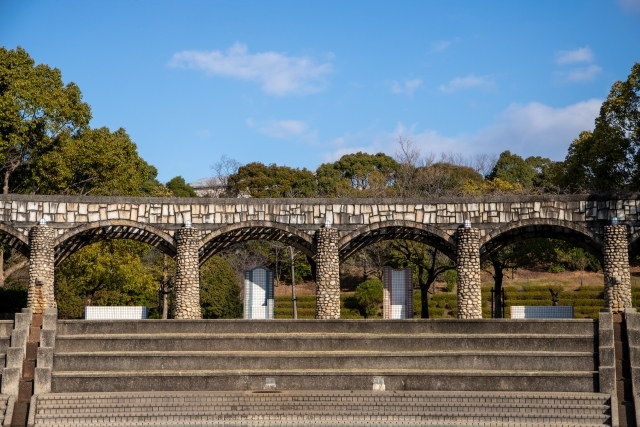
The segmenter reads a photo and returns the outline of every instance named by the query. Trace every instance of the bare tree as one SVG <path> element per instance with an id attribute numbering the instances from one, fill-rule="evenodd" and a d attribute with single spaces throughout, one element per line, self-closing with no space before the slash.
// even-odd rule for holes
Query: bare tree
<path id="1" fill-rule="evenodd" d="M 260 243 L 253 241 L 243 242 L 226 249 L 220 253 L 221 257 L 227 260 L 236 273 L 238 279 L 238 283 L 244 283 L 244 271 L 259 267 L 265 267 L 269 265 L 268 253 L 261 247 Z"/>
<path id="2" fill-rule="evenodd" d="M 228 157 L 226 155 L 222 155 L 219 161 L 213 164 L 211 168 L 214 173 L 214 176 L 210 178 L 208 184 L 212 189 L 210 192 L 210 197 L 235 197 L 238 195 L 233 193 L 228 184 L 228 177 L 233 174 L 237 173 L 242 164 L 236 160 Z"/>
<path id="3" fill-rule="evenodd" d="M 6 279 L 15 273 L 21 270 L 26 268 L 28 265 L 28 260 L 22 255 L 13 249 L 3 248 L 0 245 L 0 288 L 4 287 Z M 10 255 L 5 263 L 4 254 L 7 250 Z"/>

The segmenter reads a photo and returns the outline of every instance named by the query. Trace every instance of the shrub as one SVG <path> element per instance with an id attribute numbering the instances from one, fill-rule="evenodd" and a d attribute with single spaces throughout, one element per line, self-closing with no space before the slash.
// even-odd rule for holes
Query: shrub
<path id="1" fill-rule="evenodd" d="M 446 289 L 445 287 L 446 292 L 452 292 L 456 284 L 457 278 L 457 274 L 456 270 L 448 270 L 444 273 L 446 284 L 447 282 Z"/>
<path id="2" fill-rule="evenodd" d="M 378 314 L 379 308 L 383 301 L 383 286 L 382 282 L 376 279 L 370 279 L 358 285 L 354 296 L 364 312 L 365 318 L 374 317 Z"/>
<path id="3" fill-rule="evenodd" d="M 560 265 L 551 265 L 548 270 L 548 272 L 553 273 L 560 273 L 565 271 L 565 270 L 564 266 Z"/>

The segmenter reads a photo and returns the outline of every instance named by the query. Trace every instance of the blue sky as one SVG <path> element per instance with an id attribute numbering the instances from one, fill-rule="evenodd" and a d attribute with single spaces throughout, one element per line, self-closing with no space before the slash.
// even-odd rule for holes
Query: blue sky
<path id="1" fill-rule="evenodd" d="M 422 153 L 498 154 L 507 149 L 524 156 L 539 155 L 562 161 L 571 142 L 583 129 L 591 129 L 601 104 L 614 81 L 625 79 L 635 61 L 640 61 L 640 0 L 486 1 L 147 1 L 25 1 L 0 0 L 0 44 L 8 48 L 23 46 L 37 62 L 60 68 L 65 81 L 78 84 L 93 111 L 92 127 L 126 128 L 143 158 L 158 168 L 162 182 L 180 174 L 190 182 L 213 174 L 210 168 L 223 154 L 244 163 L 255 161 L 313 169 L 346 153 L 359 151 L 395 153 L 398 134 L 411 139 Z"/>

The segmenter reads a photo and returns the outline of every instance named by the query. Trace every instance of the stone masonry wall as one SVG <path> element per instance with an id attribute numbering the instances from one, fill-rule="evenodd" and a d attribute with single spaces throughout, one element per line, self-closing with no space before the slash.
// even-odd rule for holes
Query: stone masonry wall
<path id="1" fill-rule="evenodd" d="M 600 221 L 616 217 L 631 226 L 631 234 L 640 231 L 640 197 L 628 197 L 622 200 L 585 195 L 499 196 L 452 198 L 439 198 L 408 200 L 404 199 L 205 199 L 39 196 L 38 195 L 0 195 L 0 221 L 13 226 L 27 236 L 28 229 L 44 217 L 59 237 L 76 225 L 100 221 L 125 220 L 153 225 L 172 234 L 186 221 L 190 221 L 204 232 L 227 225 L 250 221 L 264 221 L 295 226 L 311 235 L 328 220 L 342 233 L 360 226 L 394 220 L 411 221 L 424 224 L 433 224 L 452 233 L 464 219 L 470 219 L 473 224 L 483 224 L 479 227 L 482 237 L 489 230 L 507 222 L 542 219 L 587 223 L 601 231 Z"/>
<path id="2" fill-rule="evenodd" d="M 623 312 L 626 307 L 632 307 L 631 296 L 631 285 L 629 265 L 627 229 L 626 225 L 608 225 L 604 227 L 604 291 L 605 307 L 611 308 L 614 313 Z"/>
<path id="3" fill-rule="evenodd" d="M 192 227 L 184 227 L 176 230 L 175 237 L 177 250 L 176 261 L 175 300 L 175 307 L 174 318 L 179 319 L 201 319 L 199 275 L 199 257 L 198 252 L 200 245 L 200 231 Z"/>
<path id="4" fill-rule="evenodd" d="M 458 318 L 467 319 L 471 319 L 482 318 L 481 283 L 480 272 L 479 231 L 474 228 L 458 228 L 457 233 L 457 290 Z"/>
<path id="5" fill-rule="evenodd" d="M 340 293 L 339 270 L 339 256 L 338 247 L 339 235 L 337 230 L 332 227 L 325 227 L 317 230 L 316 280 L 316 319 L 340 319 Z"/>
<path id="6" fill-rule="evenodd" d="M 31 228 L 29 237 L 30 245 L 29 270 L 28 307 L 32 309 L 34 314 L 42 314 L 46 308 L 56 307 L 54 284 L 54 229 L 45 225 L 37 225 Z"/>

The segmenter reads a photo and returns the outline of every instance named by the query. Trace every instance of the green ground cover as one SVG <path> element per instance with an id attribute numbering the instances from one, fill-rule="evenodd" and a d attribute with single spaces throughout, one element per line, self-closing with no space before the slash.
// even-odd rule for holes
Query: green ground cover
<path id="1" fill-rule="evenodd" d="M 564 290 L 562 286 L 556 282 L 552 285 L 539 284 L 524 283 L 517 286 L 505 286 L 505 317 L 510 317 L 510 307 L 524 305 L 551 306 L 552 302 L 550 288 L 559 291 L 558 298 L 558 305 L 574 307 L 574 314 L 576 318 L 597 318 L 600 307 L 604 304 L 603 288 L 599 286 L 584 286 L 576 290 Z M 429 313 L 431 318 L 457 318 L 456 294 L 452 292 L 443 292 L 429 295 Z M 341 296 L 341 318 L 348 319 L 365 319 L 354 298 L 353 293 L 343 292 Z M 298 318 L 303 319 L 314 319 L 315 307 L 315 295 L 304 295 L 298 297 Z M 275 300 L 275 318 L 294 318 L 290 296 L 277 296 Z M 491 286 L 482 286 L 483 318 L 491 318 L 490 302 L 491 298 Z M 415 290 L 414 295 L 414 317 L 421 317 L 420 290 Z M 634 308 L 640 304 L 640 286 L 632 286 L 632 301 Z M 382 318 L 381 310 L 376 318 Z"/>

